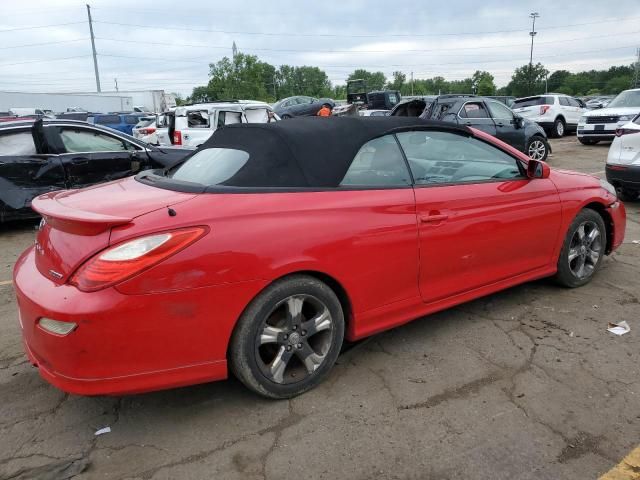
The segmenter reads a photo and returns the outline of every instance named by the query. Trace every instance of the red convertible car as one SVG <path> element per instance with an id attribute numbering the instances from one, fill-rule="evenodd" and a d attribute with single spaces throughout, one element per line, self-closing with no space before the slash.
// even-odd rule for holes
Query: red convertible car
<path id="1" fill-rule="evenodd" d="M 225 379 L 229 369 L 250 389 L 267 397 L 284 398 L 303 393 L 325 378 L 337 358 L 344 339 L 354 341 L 442 309 L 534 279 L 553 276 L 563 285 L 574 288 L 590 281 L 606 255 L 622 243 L 625 229 L 625 210 L 611 185 L 592 176 L 549 168 L 482 132 L 448 124 L 401 117 L 345 118 L 305 118 L 290 122 L 232 125 L 216 131 L 209 141 L 178 166 L 75 191 L 50 192 L 33 200 L 33 208 L 43 216 L 35 245 L 22 254 L 13 271 L 26 353 L 46 380 L 65 391 L 86 395 L 134 393 Z"/>

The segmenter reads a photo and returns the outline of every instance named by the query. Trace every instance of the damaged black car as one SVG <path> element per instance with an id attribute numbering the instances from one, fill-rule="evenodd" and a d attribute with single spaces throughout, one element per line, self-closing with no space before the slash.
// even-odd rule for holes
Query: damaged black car
<path id="1" fill-rule="evenodd" d="M 80 188 L 133 175 L 143 170 L 170 167 L 191 153 L 192 149 L 168 148 L 158 148 L 119 132 L 85 122 L 60 120 L 25 120 L 0 123 L 0 222 L 19 219 L 34 218 L 38 216 L 30 207 L 32 199 L 41 194 L 57 190 Z"/>

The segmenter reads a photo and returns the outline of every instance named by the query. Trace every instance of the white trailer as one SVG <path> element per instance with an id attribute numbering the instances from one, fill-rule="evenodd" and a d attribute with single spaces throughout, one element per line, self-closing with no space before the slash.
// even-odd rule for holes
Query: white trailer
<path id="1" fill-rule="evenodd" d="M 18 108 L 36 108 L 42 110 L 50 110 L 54 112 L 64 112 L 69 108 L 79 108 L 91 112 L 132 111 L 134 103 L 131 95 L 116 93 L 105 94 L 91 93 L 35 93 L 8 91 L 0 91 L 0 112 L 7 112 L 11 109 Z"/>
<path id="2" fill-rule="evenodd" d="M 97 95 L 124 95 L 132 98 L 132 110 L 160 113 L 166 111 L 176 106 L 175 96 L 162 90 L 137 90 L 123 91 L 121 90 L 117 92 L 103 92 Z"/>

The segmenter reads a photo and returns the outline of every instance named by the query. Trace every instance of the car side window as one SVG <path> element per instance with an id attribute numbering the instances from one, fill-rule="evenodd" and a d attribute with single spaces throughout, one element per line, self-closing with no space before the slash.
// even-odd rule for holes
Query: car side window
<path id="1" fill-rule="evenodd" d="M 187 113 L 187 120 L 188 128 L 209 128 L 209 117 L 206 111 L 191 111 Z"/>
<path id="2" fill-rule="evenodd" d="M 460 109 L 459 116 L 462 118 L 472 118 L 481 119 L 490 118 L 490 117 L 483 103 L 481 102 L 468 102 Z"/>
<path id="3" fill-rule="evenodd" d="M 0 156 L 13 156 L 36 155 L 37 152 L 33 137 L 30 131 L 19 132 L 0 135 Z"/>
<path id="4" fill-rule="evenodd" d="M 570 105 L 569 101 L 567 97 L 559 97 L 559 99 L 560 105 L 565 106 L 570 106 Z"/>
<path id="5" fill-rule="evenodd" d="M 490 111 L 492 117 L 498 119 L 513 120 L 514 116 L 512 111 L 502 103 L 495 101 L 488 101 L 487 105 Z"/>
<path id="6" fill-rule="evenodd" d="M 576 107 L 581 107 L 581 106 L 580 102 L 576 99 L 571 97 L 568 97 L 568 101 L 571 106 Z"/>
<path id="7" fill-rule="evenodd" d="M 402 187 L 411 185 L 411 178 L 401 151 L 393 135 L 388 135 L 371 140 L 362 146 L 354 158 L 340 185 L 344 187 L 352 186 L 369 187 Z"/>
<path id="8" fill-rule="evenodd" d="M 523 170 L 518 160 L 489 144 L 472 137 L 456 133 L 437 131 L 413 131 L 398 133 L 397 137 L 406 155 L 416 185 L 453 184 L 462 184 L 525 178 Z"/>
<path id="9" fill-rule="evenodd" d="M 117 152 L 130 150 L 134 150 L 134 147 L 120 139 L 100 132 L 75 128 L 67 128 L 63 127 L 58 131 L 62 142 L 67 153 L 112 152 Z"/>

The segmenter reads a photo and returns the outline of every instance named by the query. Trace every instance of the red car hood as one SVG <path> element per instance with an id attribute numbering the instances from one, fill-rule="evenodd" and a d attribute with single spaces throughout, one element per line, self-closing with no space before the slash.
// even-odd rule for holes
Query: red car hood
<path id="1" fill-rule="evenodd" d="M 64 283 L 77 267 L 88 258 L 109 245 L 110 231 L 112 227 L 129 223 L 135 218 L 150 212 L 184 202 L 193 198 L 195 194 L 170 191 L 145 185 L 132 178 L 120 180 L 83 189 L 54 192 L 39 196 L 32 203 L 32 208 L 43 216 L 44 221 L 39 230 L 36 243 L 36 264 L 41 273 L 57 283 Z"/>

